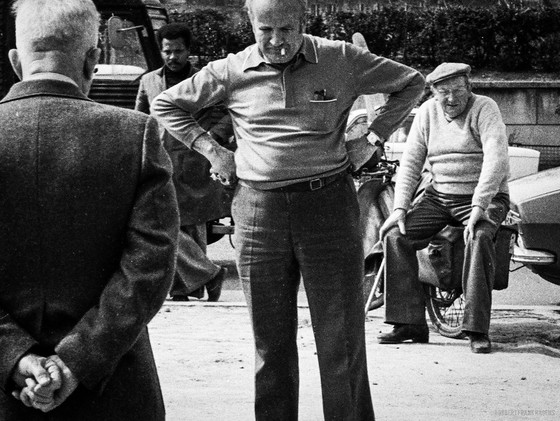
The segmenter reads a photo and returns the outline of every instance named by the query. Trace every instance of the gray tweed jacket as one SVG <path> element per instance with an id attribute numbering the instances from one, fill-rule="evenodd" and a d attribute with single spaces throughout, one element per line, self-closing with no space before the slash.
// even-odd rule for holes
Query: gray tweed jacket
<path id="1" fill-rule="evenodd" d="M 0 105 L 0 420 L 164 420 L 164 406 L 146 325 L 164 302 L 174 274 L 178 220 L 177 202 L 171 179 L 171 163 L 159 139 L 157 124 L 152 118 L 137 112 L 95 103 L 82 94 L 75 85 L 52 79 L 16 83 Z M 57 353 L 79 379 L 80 385 L 64 404 L 47 414 L 26 407 L 8 394 L 12 388 L 11 375 L 18 360 L 30 350 L 46 356 Z"/>

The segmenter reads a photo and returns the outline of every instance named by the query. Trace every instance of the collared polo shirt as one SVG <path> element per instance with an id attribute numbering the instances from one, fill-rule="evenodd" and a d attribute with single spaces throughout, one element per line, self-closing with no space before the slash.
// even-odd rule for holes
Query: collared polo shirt
<path id="1" fill-rule="evenodd" d="M 375 55 L 348 43 L 304 35 L 303 43 L 293 63 L 281 69 L 268 63 L 255 44 L 241 52 L 210 63 L 194 76 L 160 94 L 153 102 L 152 109 L 170 133 L 190 147 L 204 132 L 191 116 L 197 110 L 223 101 L 231 116 L 238 148 L 235 154 L 237 176 L 242 180 L 257 183 L 265 188 L 273 188 L 336 173 L 349 165 L 344 142 L 344 136 L 348 115 L 355 100 L 362 94 L 389 93 L 387 102 L 372 123 L 371 130 L 381 137 L 388 137 L 409 113 L 424 89 L 424 80 L 420 73 L 404 65 Z"/>

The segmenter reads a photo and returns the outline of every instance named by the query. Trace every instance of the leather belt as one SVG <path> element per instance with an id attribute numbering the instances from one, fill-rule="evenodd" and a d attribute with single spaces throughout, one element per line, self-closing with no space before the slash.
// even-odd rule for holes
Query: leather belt
<path id="1" fill-rule="evenodd" d="M 268 190 L 268 191 L 273 192 L 303 192 L 319 190 L 336 181 L 344 177 L 350 173 L 350 166 L 348 168 L 338 173 L 329 176 L 323 177 L 314 178 L 314 179 L 296 183 L 281 187 Z"/>

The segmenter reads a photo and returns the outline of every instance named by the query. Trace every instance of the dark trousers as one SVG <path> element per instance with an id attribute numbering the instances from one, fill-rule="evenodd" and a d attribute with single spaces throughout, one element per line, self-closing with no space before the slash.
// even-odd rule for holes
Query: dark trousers
<path id="1" fill-rule="evenodd" d="M 363 299 L 361 288 L 363 273 L 363 254 L 358 226 L 359 210 L 352 179 L 347 176 L 317 191 L 287 193 L 262 191 L 238 185 L 233 202 L 233 217 L 236 222 L 235 241 L 238 268 L 251 316 L 256 347 L 255 408 L 256 420 L 294 421 L 298 419 L 299 373 L 297 343 L 298 318 L 297 311 L 297 296 L 301 277 L 307 295 L 319 362 L 325 420 L 369 421 L 374 419 L 367 370 L 365 343 Z"/>
<path id="2" fill-rule="evenodd" d="M 386 235 L 384 243 L 386 263 L 385 278 L 385 319 L 388 324 L 425 324 L 425 306 L 422 286 L 418 279 L 418 262 L 415 251 L 426 246 L 429 239 L 449 224 L 459 223 L 466 224 L 471 214 L 472 195 L 449 195 L 438 193 L 430 185 L 424 195 L 407 214 L 405 223 L 406 235 L 402 235 L 396 226 Z M 496 260 L 494 241 L 495 235 L 509 208 L 509 196 L 500 192 L 492 201 L 485 213 L 485 218 L 476 223 L 474 235 L 465 245 L 462 282 L 465 302 L 465 309 L 462 330 L 487 333 L 490 322 L 491 302 Z"/>

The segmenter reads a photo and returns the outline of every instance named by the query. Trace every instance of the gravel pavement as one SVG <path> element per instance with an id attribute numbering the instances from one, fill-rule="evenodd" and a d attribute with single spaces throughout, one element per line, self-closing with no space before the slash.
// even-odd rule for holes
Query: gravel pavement
<path id="1" fill-rule="evenodd" d="M 529 271 L 512 272 L 509 289 L 495 293 L 491 330 L 494 351 L 488 355 L 472 354 L 467 341 L 445 338 L 431 329 L 429 344 L 379 345 L 376 340 L 377 334 L 390 328 L 383 323 L 383 308 L 371 311 L 365 320 L 369 376 L 377 420 L 415 421 L 560 420 L 560 287 L 538 280 Z M 167 410 L 167 421 L 253 421 L 253 384 L 254 352 L 250 321 L 233 263 L 233 249 L 225 238 L 209 247 L 209 257 L 230 269 L 220 301 L 214 304 L 198 299 L 183 304 L 167 301 L 149 326 Z M 307 302 L 302 288 L 298 297 L 299 311 L 298 341 L 300 361 L 300 421 L 323 420 L 318 368 Z"/>
<path id="2" fill-rule="evenodd" d="M 427 421 L 450 420 L 560 420 L 560 401 L 558 393 L 560 382 L 560 308 L 556 306 L 499 306 L 493 310 L 491 332 L 494 348 L 490 355 L 471 354 L 467 340 L 451 340 L 431 331 L 429 344 L 379 345 L 376 340 L 377 333 L 388 329 L 383 322 L 383 308 L 370 312 L 365 323 L 368 352 L 368 368 L 377 420 Z M 225 289 L 221 302 L 211 303 L 202 300 L 183 303 L 167 301 L 149 326 L 167 410 L 168 421 L 248 421 L 253 419 L 253 374 L 254 352 L 249 317 L 239 289 Z M 300 352 L 300 421 L 323 420 L 318 369 L 312 332 L 304 294 L 300 293 L 298 345 Z M 225 287 L 233 285 L 236 281 L 229 279 Z"/>

